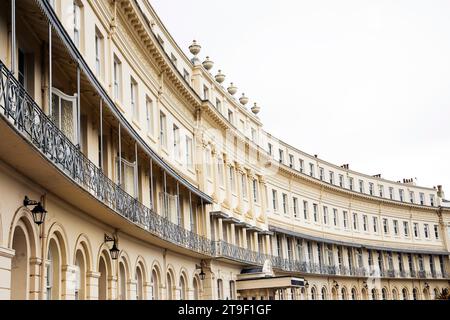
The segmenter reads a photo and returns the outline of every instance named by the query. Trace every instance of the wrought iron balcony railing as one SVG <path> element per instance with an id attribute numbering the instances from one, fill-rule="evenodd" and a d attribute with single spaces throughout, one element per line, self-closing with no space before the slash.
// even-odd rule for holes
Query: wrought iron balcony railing
<path id="1" fill-rule="evenodd" d="M 73 144 L 55 124 L 41 109 L 1 61 L 0 62 L 0 107 L 3 111 L 3 115 L 14 127 L 19 132 L 56 166 L 62 170 L 66 175 L 107 206 L 132 222 L 144 228 L 151 233 L 160 238 L 185 248 L 208 255 L 215 255 L 215 249 L 208 239 L 183 228 L 164 218 L 132 197 L 111 180 L 87 158 L 83 155 L 79 148 Z"/>

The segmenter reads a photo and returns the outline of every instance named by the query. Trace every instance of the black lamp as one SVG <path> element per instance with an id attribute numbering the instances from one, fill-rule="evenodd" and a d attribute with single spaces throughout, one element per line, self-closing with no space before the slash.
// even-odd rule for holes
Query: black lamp
<path id="1" fill-rule="evenodd" d="M 26 195 L 23 201 L 23 205 L 26 207 L 32 205 L 36 206 L 31 210 L 33 220 L 38 226 L 42 224 L 44 222 L 47 211 L 45 210 L 40 202 L 34 200 L 30 200 Z"/>
<path id="2" fill-rule="evenodd" d="M 117 246 L 117 242 L 115 237 L 111 237 L 106 234 L 105 235 L 105 242 L 113 242 L 113 246 L 110 250 L 110 253 L 113 260 L 117 260 L 119 255 L 120 251 Z"/>
<path id="3" fill-rule="evenodd" d="M 199 270 L 200 270 L 199 276 L 201 281 L 205 280 L 206 275 L 204 271 L 203 266 L 206 263 L 202 260 L 200 265 L 196 265 L 196 269 Z"/>

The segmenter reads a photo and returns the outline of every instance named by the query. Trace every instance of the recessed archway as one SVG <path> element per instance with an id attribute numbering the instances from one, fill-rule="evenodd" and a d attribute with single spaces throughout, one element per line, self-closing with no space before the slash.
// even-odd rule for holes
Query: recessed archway
<path id="1" fill-rule="evenodd" d="M 28 281 L 29 277 L 29 256 L 30 258 L 29 240 L 25 229 L 21 225 L 17 225 L 15 229 L 12 243 L 12 247 L 15 251 L 15 255 L 12 259 L 11 272 L 11 300 L 24 300 L 28 299 L 29 285 Z"/>

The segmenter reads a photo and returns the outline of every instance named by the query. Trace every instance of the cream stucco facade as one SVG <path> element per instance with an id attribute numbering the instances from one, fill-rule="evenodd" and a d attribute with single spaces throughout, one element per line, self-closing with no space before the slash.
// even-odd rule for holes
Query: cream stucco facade
<path id="1" fill-rule="evenodd" d="M 168 32 L 147 0 L 8 0 L 0 3 L 0 268 L 0 299 L 400 299 L 432 299 L 450 284 L 450 203 L 446 201 L 441 187 L 427 188 L 415 185 L 413 180 L 393 181 L 352 171 L 348 165 L 337 166 L 305 153 L 267 134 L 258 116 L 259 106 L 247 107 L 248 97 L 237 95 L 235 86 L 225 84 L 223 74 L 213 71 L 210 58 L 200 60 L 201 47 L 195 44 L 190 47 L 191 57 L 186 56 Z M 44 222 L 39 226 L 33 221 L 32 206 L 23 206 L 24 196 L 42 203 L 47 212 Z M 111 254 L 112 242 L 105 241 L 105 234 L 114 239 L 120 251 L 116 260 Z"/>

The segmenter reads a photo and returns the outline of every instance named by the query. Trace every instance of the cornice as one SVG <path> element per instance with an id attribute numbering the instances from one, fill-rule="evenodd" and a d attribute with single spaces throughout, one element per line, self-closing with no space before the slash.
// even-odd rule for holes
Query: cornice
<path id="1" fill-rule="evenodd" d="M 296 177 L 301 181 L 305 181 L 318 187 L 322 190 L 329 190 L 339 194 L 352 197 L 352 201 L 354 199 L 364 201 L 369 201 L 373 203 L 377 203 L 389 205 L 393 206 L 397 206 L 404 209 L 410 208 L 420 210 L 424 210 L 437 212 L 440 208 L 438 207 L 423 206 L 406 202 L 402 202 L 394 200 L 372 196 L 343 188 L 333 185 L 327 183 L 318 179 L 310 177 L 309 175 L 302 173 L 283 164 L 277 162 L 270 158 L 271 165 L 274 162 L 279 166 L 279 170 L 285 174 L 289 177 Z M 448 210 L 450 213 L 450 208 Z"/>

